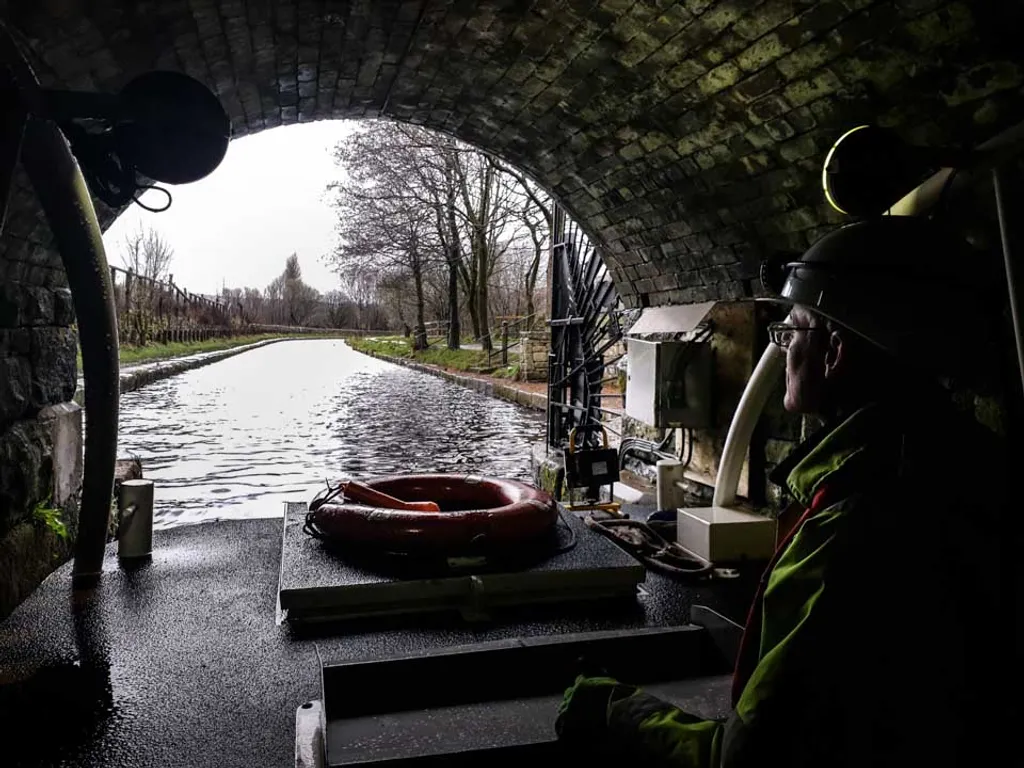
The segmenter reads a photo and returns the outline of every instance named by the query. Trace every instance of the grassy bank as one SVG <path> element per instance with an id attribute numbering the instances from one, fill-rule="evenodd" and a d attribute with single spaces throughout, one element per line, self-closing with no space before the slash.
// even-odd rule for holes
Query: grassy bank
<path id="1" fill-rule="evenodd" d="M 122 346 L 119 351 L 120 365 L 130 365 L 150 362 L 202 353 L 224 350 L 268 339 L 286 337 L 288 334 L 258 334 L 224 338 L 218 338 L 205 341 L 190 342 L 154 343 L 143 346 Z M 313 335 L 309 334 L 296 334 L 293 338 L 309 338 L 336 337 L 336 334 L 326 333 Z M 77 363 L 79 372 L 82 370 L 81 353 L 79 349 Z"/>
<path id="2" fill-rule="evenodd" d="M 445 346 L 443 340 L 432 338 L 430 342 L 437 342 L 425 350 L 413 351 L 412 346 L 412 339 L 401 336 L 354 338 L 347 341 L 356 350 L 415 360 L 421 363 L 439 366 L 449 370 L 464 371 L 476 371 L 487 366 L 487 354 L 483 351 L 466 349 L 450 350 Z M 513 378 L 517 372 L 517 365 L 491 371 L 490 375 L 502 378 Z"/>

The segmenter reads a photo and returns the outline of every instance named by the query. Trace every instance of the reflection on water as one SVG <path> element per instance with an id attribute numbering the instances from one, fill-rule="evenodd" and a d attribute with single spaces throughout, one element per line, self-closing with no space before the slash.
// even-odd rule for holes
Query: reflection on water
<path id="1" fill-rule="evenodd" d="M 440 379 L 359 354 L 339 340 L 304 340 L 273 344 L 153 384 L 122 397 L 119 456 L 137 455 L 142 459 L 145 476 L 156 481 L 155 524 L 158 528 L 219 518 L 267 517 L 281 515 L 283 501 L 309 501 L 328 479 L 361 478 L 396 472 L 474 472 L 528 480 L 530 445 L 543 439 L 544 425 L 541 414 L 480 395 Z"/>

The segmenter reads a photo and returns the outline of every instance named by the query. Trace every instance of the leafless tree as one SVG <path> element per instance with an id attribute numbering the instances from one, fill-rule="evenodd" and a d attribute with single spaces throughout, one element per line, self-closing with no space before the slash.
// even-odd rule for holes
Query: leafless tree
<path id="1" fill-rule="evenodd" d="M 297 255 L 293 253 L 287 258 L 284 271 L 267 286 L 266 295 L 275 305 L 276 322 L 297 326 L 307 325 L 318 308 L 320 293 L 303 281 Z"/>
<path id="2" fill-rule="evenodd" d="M 546 241 L 542 223 L 551 213 L 532 211 L 537 202 L 547 199 L 537 188 L 484 153 L 448 137 L 414 126 L 375 120 L 335 148 L 335 161 L 349 172 L 349 180 L 331 185 L 339 218 L 339 245 L 332 257 L 339 274 L 358 267 L 371 268 L 383 275 L 394 270 L 411 276 L 416 303 L 417 344 L 426 343 L 423 328 L 428 305 L 436 316 L 448 321 L 448 347 L 458 348 L 461 334 L 460 313 L 464 306 L 474 334 L 488 350 L 492 345 L 489 328 L 492 313 L 490 287 L 509 248 L 528 231 L 521 219 L 529 208 L 541 251 Z M 540 262 L 526 270 L 523 278 L 532 297 Z M 440 301 L 439 290 L 444 290 L 444 301 Z"/>
<path id="3" fill-rule="evenodd" d="M 144 228 L 141 224 L 136 231 L 126 235 L 121 256 L 124 268 L 131 271 L 136 275 L 152 281 L 163 281 L 168 277 L 171 262 L 174 254 L 173 250 L 160 234 L 151 228 Z"/>

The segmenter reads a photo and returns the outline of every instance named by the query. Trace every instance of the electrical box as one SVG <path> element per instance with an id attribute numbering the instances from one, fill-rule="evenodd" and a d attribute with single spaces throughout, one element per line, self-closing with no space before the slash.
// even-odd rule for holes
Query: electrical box
<path id="1" fill-rule="evenodd" d="M 646 341 L 631 337 L 628 341 L 626 404 L 625 412 L 630 417 L 657 428 L 674 427 L 705 428 L 712 425 L 712 387 L 713 353 L 710 341 Z"/>
<path id="2" fill-rule="evenodd" d="M 777 526 L 776 520 L 753 513 L 715 506 L 706 508 L 682 508 L 677 510 L 677 541 L 683 548 L 709 563 L 735 563 L 745 560 L 761 561 L 770 559 L 775 549 Z"/>

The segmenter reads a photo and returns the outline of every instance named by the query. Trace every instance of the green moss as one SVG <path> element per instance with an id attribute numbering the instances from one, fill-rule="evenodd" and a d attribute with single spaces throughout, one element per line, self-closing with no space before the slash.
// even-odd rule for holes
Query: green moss
<path id="1" fill-rule="evenodd" d="M 58 508 L 52 507 L 49 500 L 43 502 L 39 502 L 33 510 L 32 516 L 34 521 L 38 524 L 48 529 L 61 539 L 67 539 L 69 535 L 67 527 L 63 519 L 63 511 Z"/>
<path id="2" fill-rule="evenodd" d="M 464 371 L 476 369 L 487 364 L 487 355 L 483 351 L 462 349 L 450 350 L 440 342 L 424 350 L 416 351 L 412 350 L 412 339 L 400 336 L 385 337 L 353 338 L 348 342 L 355 350 L 409 359 L 422 363 Z"/>

